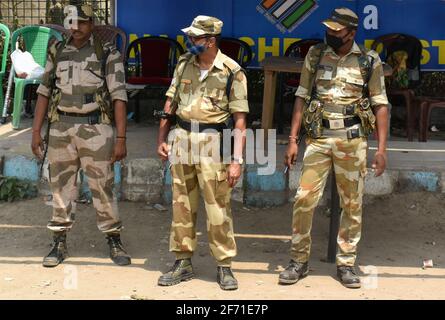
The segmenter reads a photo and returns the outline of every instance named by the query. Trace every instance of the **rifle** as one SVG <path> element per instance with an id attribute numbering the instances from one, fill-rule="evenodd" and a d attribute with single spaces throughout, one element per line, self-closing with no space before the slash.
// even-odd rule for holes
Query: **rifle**
<path id="1" fill-rule="evenodd" d="M 171 105 L 170 112 L 165 112 L 164 110 L 160 111 L 155 110 L 153 114 L 155 118 L 161 119 L 165 119 L 169 121 L 171 125 L 173 125 L 176 119 L 176 111 L 178 107 L 177 100 L 176 102 L 179 92 L 179 86 L 180 86 L 183 75 L 186 68 L 186 64 L 195 56 L 191 55 L 186 59 L 182 60 L 184 64 L 185 63 L 183 68 L 178 76 L 176 80 L 176 88 L 172 101 Z M 180 61 L 178 64 L 178 72 L 179 70 L 179 65 Z"/>
<path id="2" fill-rule="evenodd" d="M 51 72 L 50 80 L 51 86 L 51 96 L 49 102 L 47 116 L 47 125 L 45 130 L 45 134 L 43 139 L 44 145 L 44 151 L 39 170 L 39 178 L 41 178 L 44 165 L 48 150 L 49 142 L 49 136 L 51 124 L 51 120 L 50 116 L 52 108 L 57 108 L 61 95 L 60 89 L 56 88 L 56 77 L 57 61 L 63 48 L 65 42 L 62 41 L 57 44 L 57 50 L 55 55 L 53 58 L 54 62 L 54 66 Z"/>
<path id="3" fill-rule="evenodd" d="M 8 113 L 8 109 L 11 99 L 11 92 L 14 75 L 14 69 L 12 64 L 11 62 L 10 74 L 9 72 L 8 80 L 8 84 L 3 108 L 2 115 L 0 119 L 0 124 L 5 124 L 7 119 Z"/>

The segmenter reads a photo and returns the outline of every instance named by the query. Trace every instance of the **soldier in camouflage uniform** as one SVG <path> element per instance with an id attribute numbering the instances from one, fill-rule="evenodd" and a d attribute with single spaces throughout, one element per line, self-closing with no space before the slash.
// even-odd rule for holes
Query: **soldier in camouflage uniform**
<path id="1" fill-rule="evenodd" d="M 194 277 L 191 258 L 197 246 L 196 221 L 200 190 L 204 199 L 207 216 L 207 227 L 210 250 L 217 263 L 217 281 L 223 290 L 237 290 L 238 284 L 231 270 L 231 262 L 237 251 L 234 235 L 230 201 L 232 188 L 240 177 L 244 144 L 244 138 L 246 123 L 246 114 L 249 110 L 247 99 L 247 81 L 244 72 L 236 62 L 225 55 L 217 48 L 223 22 L 218 19 L 206 16 L 197 16 L 191 26 L 182 30 L 188 36 L 187 45 L 189 52 L 179 58 L 171 86 L 166 94 L 168 98 L 164 107 L 165 114 L 170 115 L 175 114 L 177 121 L 172 148 L 166 142 L 171 123 L 168 117 L 161 120 L 158 142 L 158 155 L 166 161 L 170 152 L 173 198 L 173 219 L 170 240 L 170 250 L 176 254 L 176 261 L 173 267 L 159 278 L 158 284 L 162 286 L 173 285 Z M 228 120 L 233 117 L 234 126 L 239 135 L 235 135 L 234 155 L 230 164 L 222 161 L 219 146 L 221 134 Z"/>
<path id="2" fill-rule="evenodd" d="M 334 10 L 331 17 L 322 23 L 327 27 L 325 44 L 316 45 L 309 50 L 304 63 L 293 114 L 291 133 L 285 159 L 286 166 L 290 166 L 295 163 L 298 150 L 298 134 L 302 122 L 308 134 L 306 142 L 307 148 L 304 155 L 302 171 L 293 209 L 291 260 L 286 268 L 279 276 L 279 284 L 292 284 L 308 274 L 308 264 L 311 242 L 310 234 L 314 209 L 322 195 L 330 169 L 333 165 L 342 208 L 340 228 L 338 235 L 337 275 L 341 283 L 348 288 L 360 288 L 360 280 L 354 268 L 356 257 L 357 245 L 360 239 L 362 222 L 362 196 L 366 172 L 367 136 L 377 124 L 379 141 L 373 164 L 377 176 L 382 174 L 386 166 L 387 102 L 382 64 L 377 53 L 358 46 L 354 40 L 358 25 L 358 17 L 354 12 L 346 8 L 339 8 Z"/>
<path id="3" fill-rule="evenodd" d="M 125 252 L 120 239 L 122 223 L 119 217 L 117 205 L 112 193 L 114 178 L 113 163 L 126 157 L 126 106 L 127 98 L 125 84 L 124 69 L 120 54 L 115 48 L 108 44 L 103 44 L 93 35 L 93 11 L 89 5 L 78 5 L 70 17 L 72 34 L 67 41 L 54 44 L 49 50 L 48 58 L 42 82 L 37 91 L 39 95 L 36 107 L 36 113 L 33 126 L 32 149 L 35 155 L 42 159 L 43 143 L 40 132 L 46 113 L 51 124 L 48 143 L 49 178 L 53 196 L 53 216 L 47 227 L 54 233 L 54 244 L 50 253 L 44 258 L 43 265 L 47 267 L 55 267 L 67 257 L 66 234 L 71 228 L 74 222 L 75 202 L 77 195 L 76 180 L 78 169 L 82 168 L 87 178 L 97 215 L 97 226 L 107 237 L 112 261 L 119 265 L 127 265 L 131 263 L 130 256 Z M 116 127 L 116 137 L 111 124 L 114 116 Z"/>

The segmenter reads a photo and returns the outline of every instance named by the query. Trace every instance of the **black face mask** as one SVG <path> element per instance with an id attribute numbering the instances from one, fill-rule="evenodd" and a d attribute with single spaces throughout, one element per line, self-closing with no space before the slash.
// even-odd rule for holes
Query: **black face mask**
<path id="1" fill-rule="evenodd" d="M 334 49 L 335 50 L 337 50 L 345 44 L 345 42 L 343 42 L 343 39 L 347 37 L 349 34 L 349 33 L 347 34 L 343 37 L 337 37 L 333 35 L 331 35 L 326 32 L 325 37 L 327 45 L 328 45 Z"/>

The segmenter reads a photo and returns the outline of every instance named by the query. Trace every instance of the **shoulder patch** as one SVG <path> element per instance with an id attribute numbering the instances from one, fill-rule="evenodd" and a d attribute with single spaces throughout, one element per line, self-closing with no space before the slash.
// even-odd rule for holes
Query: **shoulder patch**
<path id="1" fill-rule="evenodd" d="M 104 42 L 106 43 L 102 43 L 103 51 L 106 52 L 104 51 L 114 52 L 118 51 L 117 47 L 110 42 Z"/>
<path id="2" fill-rule="evenodd" d="M 378 53 L 376 51 L 372 50 L 368 50 L 367 55 L 368 55 L 374 58 L 375 59 L 380 57 Z"/>
<path id="3" fill-rule="evenodd" d="M 370 55 L 371 50 L 367 49 L 366 47 L 362 45 L 358 45 L 362 54 L 365 55 Z"/>
<path id="4" fill-rule="evenodd" d="M 317 67 L 317 66 L 320 62 L 321 56 L 323 51 L 326 50 L 327 46 L 325 43 L 318 43 L 310 48 L 307 55 L 308 55 L 309 60 L 311 68 L 310 72 L 315 74 Z"/>
<path id="5" fill-rule="evenodd" d="M 318 57 L 323 51 L 327 49 L 327 45 L 324 43 L 319 43 L 311 47 L 309 51 L 308 50 L 308 55 L 311 57 Z"/>
<path id="6" fill-rule="evenodd" d="M 60 55 L 63 50 L 65 46 L 65 40 L 61 40 L 63 41 L 58 41 L 52 44 L 49 49 L 48 52 L 51 57 L 52 60 L 57 63 L 57 59 Z"/>
<path id="7" fill-rule="evenodd" d="M 182 55 L 178 58 L 178 63 L 185 60 L 189 60 L 193 55 L 190 53 L 188 52 Z"/>
<path id="8" fill-rule="evenodd" d="M 241 70 L 243 70 L 240 65 L 238 65 L 235 61 L 235 64 L 234 64 L 231 62 L 224 61 L 223 63 L 225 67 L 226 66 L 229 69 L 231 73 L 235 73 Z"/>
<path id="9" fill-rule="evenodd" d="M 241 67 L 236 61 L 224 54 L 223 53 L 224 57 L 223 64 L 229 69 L 231 73 L 235 73 L 242 69 Z"/>

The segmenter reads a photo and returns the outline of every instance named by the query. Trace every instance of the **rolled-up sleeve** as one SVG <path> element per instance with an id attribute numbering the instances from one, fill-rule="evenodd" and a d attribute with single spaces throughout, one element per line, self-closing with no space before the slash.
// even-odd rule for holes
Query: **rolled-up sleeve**
<path id="1" fill-rule="evenodd" d="M 180 65 L 180 63 L 178 63 L 174 71 L 174 73 L 170 86 L 167 91 L 165 95 L 173 99 L 175 94 L 177 85 L 178 77 L 178 69 Z"/>
<path id="2" fill-rule="evenodd" d="M 247 78 L 243 70 L 237 72 L 234 76 L 234 78 L 230 94 L 229 101 L 229 110 L 231 114 L 238 112 L 249 113 L 248 99 L 247 88 Z"/>
<path id="3" fill-rule="evenodd" d="M 128 101 L 126 89 L 125 77 L 125 73 L 124 66 L 122 61 L 120 52 L 114 47 L 108 57 L 106 65 L 106 79 L 108 88 L 112 101 L 119 100 L 126 102 Z"/>
<path id="4" fill-rule="evenodd" d="M 371 76 L 368 84 L 369 92 L 369 97 L 371 106 L 374 107 L 381 105 L 388 105 L 388 102 L 385 85 L 385 80 L 384 76 L 383 65 L 379 56 L 375 51 L 371 51 L 370 54 L 374 59 Z"/>
<path id="5" fill-rule="evenodd" d="M 45 70 L 40 84 L 37 90 L 37 93 L 48 98 L 50 97 L 52 88 L 52 83 L 53 79 L 51 79 L 54 71 L 54 68 L 56 68 L 56 66 L 53 60 L 53 57 L 55 57 L 57 49 L 56 48 L 56 44 L 54 44 L 49 48 L 47 56 L 47 61 L 45 66 Z"/>
<path id="6" fill-rule="evenodd" d="M 307 96 L 309 91 L 309 87 L 311 86 L 311 77 L 312 75 L 310 61 L 310 57 L 313 53 L 313 47 L 311 47 L 306 56 L 303 64 L 301 73 L 300 77 L 299 86 L 295 94 L 295 96 L 302 97 L 300 98 L 306 99 Z"/>

